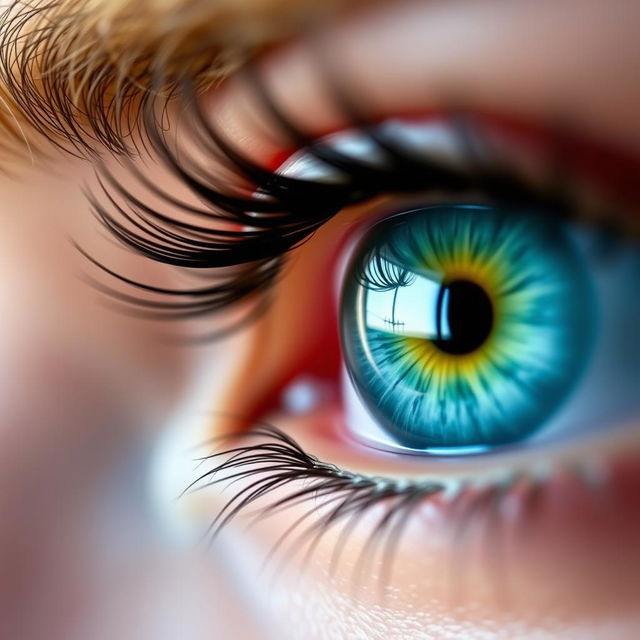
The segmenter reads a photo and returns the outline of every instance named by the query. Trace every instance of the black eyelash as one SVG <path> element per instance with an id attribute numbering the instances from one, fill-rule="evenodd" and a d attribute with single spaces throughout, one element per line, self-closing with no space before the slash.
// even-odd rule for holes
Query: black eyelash
<path id="1" fill-rule="evenodd" d="M 193 270 L 216 269 L 209 286 L 186 290 L 153 287 L 118 274 L 93 257 L 91 262 L 128 287 L 141 290 L 146 295 L 137 297 L 101 284 L 101 289 L 124 304 L 152 317 L 174 319 L 214 313 L 240 301 L 254 298 L 278 278 L 286 254 L 299 245 L 343 208 L 384 193 L 426 192 L 445 189 L 459 192 L 480 190 L 486 197 L 504 203 L 523 203 L 549 211 L 568 213 L 572 210 L 564 194 L 555 188 L 544 191 L 525 184 L 506 166 L 493 162 L 488 166 L 474 151 L 473 119 L 457 114 L 451 117 L 462 147 L 468 150 L 470 169 L 452 167 L 412 154 L 383 132 L 367 127 L 346 95 L 341 102 L 349 118 L 385 157 L 383 165 L 359 161 L 307 136 L 277 106 L 254 69 L 249 80 L 263 111 L 288 143 L 307 151 L 325 164 L 339 171 L 345 180 L 335 183 L 287 177 L 261 167 L 235 149 L 205 116 L 194 87 L 186 80 L 181 83 L 176 100 L 188 117 L 187 135 L 220 164 L 215 171 L 179 154 L 169 144 L 151 100 L 142 109 L 146 134 L 152 152 L 203 204 L 195 207 L 171 195 L 145 177 L 132 161 L 124 161 L 144 192 L 165 203 L 168 213 L 151 206 L 123 185 L 103 166 L 99 172 L 99 192 L 87 194 L 96 217 L 121 244 L 157 262 Z M 181 220 L 176 211 L 203 219 L 201 226 Z"/>
<path id="2" fill-rule="evenodd" d="M 434 480 L 406 481 L 361 475 L 342 470 L 309 454 L 288 435 L 268 424 L 260 424 L 243 434 L 229 437 L 235 443 L 231 447 L 197 459 L 198 464 L 213 463 L 212 468 L 203 473 L 186 488 L 182 495 L 218 486 L 226 490 L 233 487 L 233 494 L 217 512 L 204 537 L 210 542 L 232 521 L 241 516 L 247 517 L 249 526 L 292 508 L 307 505 L 270 548 L 264 566 L 281 554 L 283 562 L 295 555 L 301 555 L 305 566 L 309 562 L 325 534 L 333 528 L 338 535 L 329 562 L 330 574 L 335 572 L 350 538 L 361 519 L 380 505 L 384 507 L 361 548 L 353 573 L 353 586 L 358 587 L 367 567 L 377 556 L 382 562 L 377 584 L 384 590 L 390 583 L 395 554 L 398 550 L 403 532 L 417 508 L 434 498 L 449 493 L 450 516 L 446 522 L 452 542 L 452 561 L 456 564 L 463 555 L 456 542 L 469 535 L 473 527 L 482 524 L 487 546 L 487 569 L 493 573 L 500 567 L 501 505 L 514 487 L 520 487 L 523 521 L 529 523 L 536 512 L 546 483 L 523 471 L 511 473 L 481 489 L 468 487 L 464 482 L 458 482 L 453 493 L 442 483 Z M 493 575 L 497 589 L 505 576 Z M 478 512 L 483 514 L 482 522 L 478 522 Z"/>
<path id="3" fill-rule="evenodd" d="M 370 290 L 380 292 L 393 290 L 411 285 L 416 280 L 416 274 L 407 269 L 401 267 L 388 259 L 388 249 L 382 245 L 377 245 L 374 249 L 370 250 L 365 258 L 358 263 L 360 266 L 355 273 L 355 277 L 362 286 Z"/>
<path id="4" fill-rule="evenodd" d="M 383 503 L 386 507 L 384 516 L 378 523 L 365 547 L 369 550 L 387 536 L 386 562 L 391 563 L 393 550 L 410 515 L 423 501 L 444 491 L 445 486 L 437 482 L 406 483 L 354 474 L 319 460 L 306 452 L 290 437 L 275 427 L 263 424 L 242 435 L 244 439 L 263 439 L 257 443 L 247 443 L 201 458 L 199 462 L 216 461 L 215 466 L 195 480 L 185 491 L 200 490 L 219 484 L 232 484 L 246 480 L 251 480 L 247 486 L 236 491 L 220 510 L 211 524 L 208 533 L 212 540 L 234 518 L 278 490 L 293 484 L 296 489 L 258 508 L 252 515 L 252 523 L 292 507 L 310 502 L 312 506 L 283 533 L 269 553 L 269 558 L 273 557 L 290 537 L 315 514 L 318 518 L 301 532 L 290 548 L 294 552 L 306 546 L 305 559 L 309 559 L 325 532 L 332 527 L 343 525 L 341 543 L 335 550 L 332 560 L 332 569 L 336 566 L 351 529 L 363 515 L 377 505 Z M 325 515 L 318 515 L 318 510 L 323 507 L 329 509 Z"/>

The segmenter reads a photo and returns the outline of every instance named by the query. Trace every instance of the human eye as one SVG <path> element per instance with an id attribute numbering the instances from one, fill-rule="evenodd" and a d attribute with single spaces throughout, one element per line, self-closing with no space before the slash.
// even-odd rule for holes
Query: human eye
<path id="1" fill-rule="evenodd" d="M 342 302 L 342 342 L 353 384 L 378 423 L 403 447 L 442 454 L 488 449 L 525 440 L 551 418 L 576 384 L 591 356 L 595 318 L 591 267 L 576 242 L 557 220 L 549 220 L 542 214 L 488 206 L 450 205 L 427 207 L 396 216 L 371 231 L 350 268 Z M 618 314 L 598 331 L 611 331 L 621 320 Z M 618 276 L 629 283 L 634 262 Z M 594 389 L 607 386 L 601 379 Z"/>
<path id="2" fill-rule="evenodd" d="M 634 156 L 591 140 L 588 114 L 579 111 L 576 130 L 553 112 L 509 120 L 443 95 L 437 108 L 417 110 L 415 95 L 408 116 L 383 93 L 358 92 L 368 68 L 354 74 L 355 58 L 345 54 L 345 69 L 329 77 L 316 69 L 303 100 L 289 85 L 299 60 L 294 56 L 251 77 L 227 104 L 259 124 L 243 137 L 215 111 L 226 94 L 195 103 L 190 132 L 208 151 L 175 149 L 160 136 L 151 137 L 157 152 L 200 201 L 189 209 L 158 184 L 139 181 L 161 203 L 154 208 L 112 179 L 95 202 L 101 220 L 126 244 L 153 259 L 178 266 L 214 269 L 212 286 L 186 292 L 152 289 L 162 300 L 143 299 L 142 307 L 160 313 L 209 314 L 239 303 L 251 305 L 242 351 L 227 354 L 224 388 L 208 436 L 223 437 L 218 450 L 202 453 L 206 467 L 192 488 L 228 487 L 220 495 L 211 490 L 216 535 L 246 516 L 257 532 L 250 541 L 280 559 L 279 568 L 309 567 L 303 593 L 323 612 L 317 616 L 326 622 L 353 582 L 395 593 L 392 604 L 377 603 L 391 619 L 405 622 L 429 603 L 439 614 L 481 625 L 481 617 L 548 615 L 557 601 L 573 628 L 585 617 L 585 603 L 606 602 L 599 611 L 603 618 L 628 605 L 633 576 L 615 557 L 616 542 L 627 551 L 637 531 L 633 499 L 640 344 L 633 329 L 639 310 L 633 292 L 640 257 L 634 219 Z M 285 577 L 278 612 L 304 608 L 286 593 L 291 584 Z M 619 122 L 601 122 L 609 137 L 620 141 Z M 515 603 L 497 605 L 505 579 Z M 595 505 L 604 491 L 609 511 L 605 518 Z M 358 610 L 358 592 L 346 615 Z M 510 568 L 501 573 L 502 551 Z M 121 217 L 132 209 L 139 219 Z"/>

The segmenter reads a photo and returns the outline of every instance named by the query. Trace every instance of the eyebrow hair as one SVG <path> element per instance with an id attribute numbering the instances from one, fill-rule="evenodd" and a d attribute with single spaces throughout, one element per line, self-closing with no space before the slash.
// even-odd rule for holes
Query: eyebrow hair
<path id="1" fill-rule="evenodd" d="M 171 100 L 179 76 L 187 75 L 201 91 L 213 86 L 263 50 L 309 28 L 341 7 L 356 5 L 360 0 L 298 0 L 294 4 L 287 0 L 143 0 L 133 3 L 128 0 L 17 0 L 0 12 L 0 128 L 3 140 L 0 152 L 13 153 L 53 145 L 77 155 L 94 156 L 104 149 L 116 153 L 129 153 L 142 124 L 140 117 L 141 105 L 149 98 Z"/>

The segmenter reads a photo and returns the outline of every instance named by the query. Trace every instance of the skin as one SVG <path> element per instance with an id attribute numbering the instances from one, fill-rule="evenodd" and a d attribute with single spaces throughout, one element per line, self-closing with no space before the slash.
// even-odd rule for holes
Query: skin
<path id="1" fill-rule="evenodd" d="M 268 550 L 297 514 L 287 511 L 246 532 L 241 525 L 230 529 L 205 563 L 187 552 L 178 554 L 159 533 L 158 517 L 147 516 L 148 455 L 168 419 L 195 385 L 197 410 L 248 411 L 263 404 L 294 371 L 303 370 L 332 318 L 309 284 L 337 275 L 336 257 L 361 226 L 403 203 L 381 200 L 342 213 L 293 254 L 266 316 L 228 340 L 197 352 L 171 347 L 152 324 L 105 309 L 92 289 L 75 276 L 86 265 L 65 239 L 71 235 L 92 253 L 132 277 L 170 286 L 183 277 L 118 249 L 95 225 L 82 189 L 85 182 L 95 186 L 92 164 L 63 156 L 1 179 L 4 227 L 1 275 L 5 329 L 1 334 L 2 405 L 0 503 L 11 517 L 2 529 L 0 591 L 7 637 L 108 637 L 114 617 L 123 617 L 117 637 L 154 637 L 154 622 L 165 628 L 186 618 L 192 625 L 191 637 L 261 637 L 271 629 L 275 637 L 366 638 L 632 638 L 637 636 L 638 498 L 637 444 L 632 427 L 621 436 L 543 454 L 558 464 L 541 511 L 534 523 L 517 514 L 510 521 L 504 572 L 487 570 L 479 532 L 460 544 L 446 525 L 452 507 L 443 505 L 413 521 L 399 550 L 389 592 L 383 599 L 372 582 L 354 595 L 351 572 L 372 521 L 359 524 L 335 577 L 325 571 L 338 534 L 328 533 L 300 578 L 301 558 L 291 558 L 276 581 L 267 574 L 257 578 L 253 559 Z M 637 23 L 640 19 L 637 2 L 562 1 L 519 4 L 498 2 L 386 3 L 336 20 L 325 35 L 333 56 L 368 98 L 369 117 L 424 112 L 449 106 L 501 113 L 532 122 L 568 121 L 576 132 L 630 153 L 640 153 Z M 270 87 L 289 113 L 317 135 L 344 126 L 320 80 L 313 47 L 303 38 L 272 53 L 262 64 Z M 344 422 L 340 405 L 332 403 L 304 416 L 287 415 L 277 408 L 262 416 L 294 436 L 319 458 L 359 472 L 403 478 L 442 472 L 422 461 L 377 457 L 326 436 Z M 254 157 L 268 161 L 282 149 L 265 135 L 243 79 L 234 78 L 205 98 L 205 106 L 231 139 Z M 604 510 L 584 485 L 561 471 L 563 461 L 595 458 L 609 471 Z M 212 492 L 178 508 L 178 520 L 207 520 L 221 502 Z M 488 474 L 516 463 L 490 460 L 473 469 L 463 461 L 455 477 Z M 207 419 L 197 436 L 183 435 L 189 445 L 228 427 L 221 419 Z M 138 532 L 114 551 L 103 543 L 123 531 Z M 460 555 L 471 558 L 460 583 L 450 562 Z M 175 519 L 174 495 L 186 485 L 182 477 L 164 496 Z M 535 452 L 517 463 L 528 470 L 542 454 Z M 158 167 L 150 174 L 163 185 L 170 178 Z M 115 480 L 125 473 L 130 479 L 123 488 Z M 113 515 L 105 506 L 115 494 Z M 187 335 L 193 326 L 171 329 Z M 182 444 L 171 455 L 182 460 Z"/>

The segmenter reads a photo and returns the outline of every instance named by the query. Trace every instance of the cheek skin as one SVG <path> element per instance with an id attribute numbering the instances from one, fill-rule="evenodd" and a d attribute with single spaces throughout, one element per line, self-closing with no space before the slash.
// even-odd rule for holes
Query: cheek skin
<path id="1" fill-rule="evenodd" d="M 104 567 L 118 564 L 108 541 L 121 540 L 111 529 L 133 527 L 125 515 L 129 496 L 143 496 L 140 451 L 148 452 L 167 414 L 186 387 L 194 360 L 194 351 L 164 345 L 144 322 L 105 307 L 103 298 L 79 276 L 92 272 L 68 239 L 73 238 L 87 251 L 128 274 L 170 284 L 165 273 L 119 249 L 98 228 L 82 190 L 93 178 L 93 166 L 64 157 L 47 167 L 32 167 L 19 176 L 1 177 L 0 292 L 0 506 L 4 516 L 0 534 L 0 592 L 2 637 L 71 637 L 70 626 L 94 624 L 109 595 L 99 602 L 96 594 L 109 579 Z M 128 489 L 115 506 L 108 497 L 125 474 Z"/>
<path id="2" fill-rule="evenodd" d="M 89 255 L 132 279 L 167 287 L 175 284 L 171 270 L 134 254 L 118 245 L 94 217 L 85 190 L 99 194 L 92 163 L 63 157 L 26 169 L 18 175 L 0 179 L 2 198 L 0 213 L 3 219 L 2 248 L 2 274 L 6 281 L 14 283 L 15 304 L 7 304 L 17 335 L 31 333 L 52 344 L 63 345 L 71 363 L 75 358 L 90 365 L 99 361 L 107 386 L 113 386 L 132 404 L 145 400 L 149 410 L 156 405 L 162 414 L 179 395 L 194 358 L 183 350 L 170 345 L 168 339 L 158 339 L 158 326 L 109 307 L 107 298 L 83 279 L 88 276 L 112 288 L 119 288 L 116 279 L 103 276 L 74 246 L 74 241 Z M 126 389 L 131 385 L 122 377 L 125 373 L 135 379 L 135 392 Z M 176 333 L 186 330 L 178 327 Z"/>
<path id="3" fill-rule="evenodd" d="M 483 633 L 497 633 L 497 637 L 540 638 L 633 638 L 639 622 L 636 604 L 638 557 L 635 541 L 640 530 L 637 516 L 628 517 L 638 507 L 637 490 L 638 467 L 634 462 L 635 483 L 628 485 L 627 495 L 602 508 L 570 480 L 559 477 L 539 506 L 539 513 L 525 519 L 512 514 L 500 527 L 501 540 L 487 537 L 486 522 L 479 516 L 471 530 L 456 531 L 432 510 L 417 513 L 394 557 L 392 574 L 383 593 L 376 581 L 386 570 L 378 555 L 360 564 L 369 533 L 382 514 L 376 511 L 362 519 L 343 548 L 339 563 L 331 576 L 328 571 L 336 544 L 343 544 L 339 530 L 326 532 L 311 558 L 305 557 L 305 546 L 294 556 L 285 555 L 295 542 L 295 535 L 271 562 L 262 577 L 266 602 L 276 609 L 285 629 L 302 621 L 311 638 L 351 638 L 361 627 L 368 630 L 367 638 L 410 638 L 485 637 Z M 295 510 L 261 523 L 247 532 L 242 526 L 230 528 L 229 536 L 237 540 L 238 552 L 267 552 L 299 514 Z M 312 633 L 317 629 L 341 629 L 340 634 Z M 616 491 L 622 488 L 616 481 L 611 488 Z"/>

